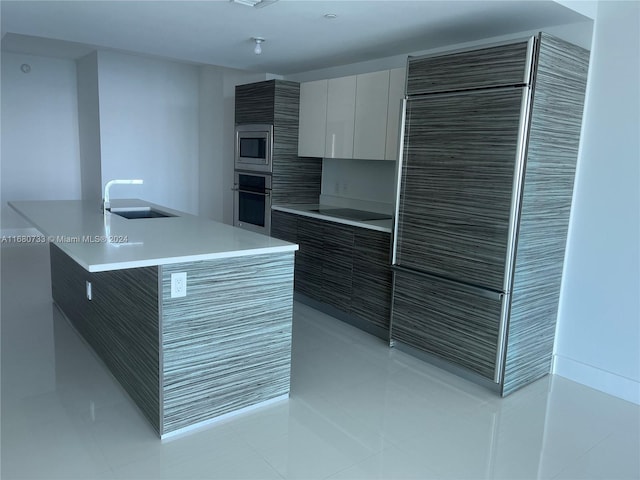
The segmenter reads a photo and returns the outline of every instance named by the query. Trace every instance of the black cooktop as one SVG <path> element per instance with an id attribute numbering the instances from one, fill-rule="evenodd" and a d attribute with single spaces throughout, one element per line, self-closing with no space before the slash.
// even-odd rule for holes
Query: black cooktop
<path id="1" fill-rule="evenodd" d="M 346 208 L 341 208 L 323 207 L 325 208 L 314 209 L 310 211 L 319 213 L 325 215 L 346 219 L 358 221 L 381 220 L 392 219 L 391 215 Z"/>

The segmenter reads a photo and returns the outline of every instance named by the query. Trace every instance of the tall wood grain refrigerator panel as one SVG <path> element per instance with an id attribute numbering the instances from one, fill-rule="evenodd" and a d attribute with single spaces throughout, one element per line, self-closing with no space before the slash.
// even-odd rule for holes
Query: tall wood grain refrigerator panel
<path id="1" fill-rule="evenodd" d="M 531 112 L 531 125 L 528 137 L 526 167 L 523 185 L 517 249 L 515 254 L 511 304 L 506 344 L 505 364 L 501 386 L 503 396 L 549 373 L 551 369 L 559 298 L 581 127 L 590 52 L 542 32 L 539 36 L 539 47 Z"/>
<path id="2" fill-rule="evenodd" d="M 424 353 L 484 383 L 492 384 L 503 396 L 549 372 L 556 313 L 583 102 L 588 52 L 544 34 L 526 41 L 463 52 L 408 60 L 408 92 L 394 250 L 394 294 L 392 304 L 391 341 L 419 354 Z"/>

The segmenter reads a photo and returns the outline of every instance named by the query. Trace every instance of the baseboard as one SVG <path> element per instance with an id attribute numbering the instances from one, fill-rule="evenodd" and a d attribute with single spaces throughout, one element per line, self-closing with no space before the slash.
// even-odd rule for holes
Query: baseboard
<path id="1" fill-rule="evenodd" d="M 590 365 L 556 354 L 554 358 L 553 373 L 579 383 L 636 404 L 640 405 L 640 382 L 598 368 L 594 366 Z"/>

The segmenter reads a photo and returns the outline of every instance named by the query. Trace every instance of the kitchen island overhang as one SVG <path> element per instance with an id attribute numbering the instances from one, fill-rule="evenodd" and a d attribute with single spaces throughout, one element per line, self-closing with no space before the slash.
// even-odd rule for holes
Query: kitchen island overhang
<path id="1" fill-rule="evenodd" d="M 109 231 L 105 231 L 103 214 L 92 203 L 64 201 L 60 202 L 11 202 L 11 206 L 50 239 L 52 291 L 53 300 L 126 391 L 162 438 L 181 433 L 217 420 L 224 416 L 289 396 L 290 377 L 294 255 L 297 245 L 149 204 L 177 215 L 173 217 L 142 219 L 109 218 Z M 172 295 L 172 274 L 186 273 L 186 296 Z M 55 241 L 67 238 L 97 237 L 105 240 L 93 243 Z M 130 244 L 108 244 L 108 236 L 129 236 Z M 164 241 L 166 257 L 159 255 Z"/>

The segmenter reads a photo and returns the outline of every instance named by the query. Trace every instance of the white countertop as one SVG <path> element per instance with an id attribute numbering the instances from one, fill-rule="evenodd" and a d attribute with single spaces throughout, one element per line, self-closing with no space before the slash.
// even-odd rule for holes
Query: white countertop
<path id="1" fill-rule="evenodd" d="M 285 205 L 276 205 L 272 206 L 272 210 L 280 211 L 319 219 L 358 227 L 390 233 L 392 232 L 393 224 L 393 219 L 360 221 L 336 217 L 313 211 L 314 210 L 322 209 L 341 208 L 317 204 L 289 204 Z"/>
<path id="2" fill-rule="evenodd" d="M 137 199 L 113 199 L 111 203 L 112 208 L 135 207 L 148 207 L 177 216 L 161 218 L 127 219 L 112 213 L 102 214 L 100 207 L 93 202 L 77 201 L 23 201 L 9 202 L 10 206 L 40 231 L 47 240 L 55 244 L 88 271 L 95 272 L 250 255 L 295 251 L 299 247 L 294 244 L 174 210 Z"/>

